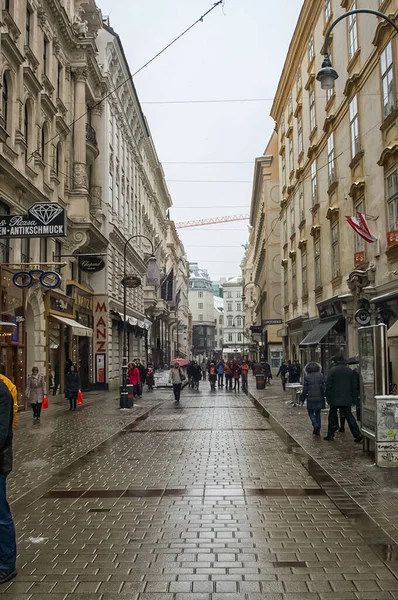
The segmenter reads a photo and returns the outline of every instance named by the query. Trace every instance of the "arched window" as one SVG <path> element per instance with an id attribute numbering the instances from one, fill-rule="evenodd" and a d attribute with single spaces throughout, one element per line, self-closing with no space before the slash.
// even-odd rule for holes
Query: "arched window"
<path id="1" fill-rule="evenodd" d="M 2 98 L 2 115 L 6 126 L 7 128 L 8 118 L 8 111 L 9 93 L 9 89 L 7 77 L 6 72 L 3 77 Z"/>

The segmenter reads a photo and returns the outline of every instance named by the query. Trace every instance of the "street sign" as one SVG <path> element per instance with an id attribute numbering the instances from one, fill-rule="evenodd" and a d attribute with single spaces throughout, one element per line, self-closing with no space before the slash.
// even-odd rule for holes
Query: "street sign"
<path id="1" fill-rule="evenodd" d="M 371 315 L 369 311 L 365 309 L 359 309 L 355 314 L 355 320 L 358 325 L 365 326 L 369 325 L 371 321 Z"/>
<path id="2" fill-rule="evenodd" d="M 282 319 L 266 319 L 264 320 L 263 321 L 263 325 L 280 325 L 284 322 L 283 321 Z"/>
<path id="3" fill-rule="evenodd" d="M 47 202 L 43 203 L 36 203 L 29 209 L 27 215 L 6 215 L 0 217 L 0 238 L 12 238 L 17 239 L 21 238 L 54 237 L 66 236 L 66 213 L 64 208 L 59 204 L 55 202 Z"/>

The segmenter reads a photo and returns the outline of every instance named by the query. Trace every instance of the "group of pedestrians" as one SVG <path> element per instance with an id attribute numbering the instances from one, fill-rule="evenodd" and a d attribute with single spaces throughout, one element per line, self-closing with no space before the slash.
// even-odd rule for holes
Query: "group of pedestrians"
<path id="1" fill-rule="evenodd" d="M 128 364 L 128 368 L 129 384 L 133 386 L 134 390 L 133 392 L 135 397 L 141 398 L 144 390 L 145 383 L 149 392 L 153 391 L 154 385 L 154 368 L 150 363 L 147 368 L 140 359 L 136 359 Z"/>
<path id="2" fill-rule="evenodd" d="M 296 360 L 292 361 L 288 360 L 287 363 L 284 361 L 282 362 L 278 371 L 277 376 L 281 378 L 282 387 L 285 392 L 286 389 L 286 383 L 299 383 L 300 381 L 302 372 L 300 363 Z"/>

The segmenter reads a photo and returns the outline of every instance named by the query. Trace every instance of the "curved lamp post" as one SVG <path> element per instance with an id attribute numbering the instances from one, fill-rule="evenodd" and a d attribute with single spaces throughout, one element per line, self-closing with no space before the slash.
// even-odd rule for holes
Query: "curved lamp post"
<path id="1" fill-rule="evenodd" d="M 128 375 L 127 337 L 127 288 L 138 288 L 141 284 L 141 278 L 137 275 L 128 275 L 126 271 L 127 253 L 128 246 L 133 239 L 142 238 L 148 241 L 151 247 L 151 256 L 149 261 L 155 260 L 153 243 L 147 236 L 140 234 L 135 234 L 126 240 L 124 247 L 124 263 L 122 284 L 123 286 L 123 347 L 122 370 L 122 385 L 120 395 L 120 409 L 131 408 L 129 405 L 127 385 Z"/>
<path id="2" fill-rule="evenodd" d="M 330 35 L 335 26 L 342 20 L 356 14 L 370 14 L 386 20 L 398 33 L 398 26 L 386 15 L 379 11 L 371 9 L 353 9 L 355 10 L 348 11 L 336 19 L 330 26 L 326 32 L 325 36 L 324 51 L 323 49 L 324 56 L 324 60 L 321 68 L 316 77 L 318 81 L 320 81 L 322 90 L 333 89 L 335 85 L 335 81 L 339 76 L 336 70 L 332 67 L 332 63 L 330 58 L 329 51 Z"/>
<path id="3" fill-rule="evenodd" d="M 246 283 L 243 288 L 242 301 L 244 302 L 246 298 L 245 294 L 245 290 L 248 286 L 252 285 L 256 286 L 259 290 L 260 296 L 259 295 L 260 301 L 260 309 L 261 329 L 261 333 L 262 353 L 262 357 L 260 352 L 260 360 L 261 362 L 261 358 L 265 359 L 266 358 L 265 351 L 264 334 L 263 327 L 263 321 L 262 298 L 262 289 L 259 284 L 253 281 L 249 281 L 251 282 Z"/>

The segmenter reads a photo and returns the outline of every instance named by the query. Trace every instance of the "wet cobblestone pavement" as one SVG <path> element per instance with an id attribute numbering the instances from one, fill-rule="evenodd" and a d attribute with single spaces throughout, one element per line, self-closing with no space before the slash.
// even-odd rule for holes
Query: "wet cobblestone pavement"
<path id="1" fill-rule="evenodd" d="M 16 600 L 108 600 L 120 597 L 132 600 L 338 600 L 380 600 L 398 598 L 398 581 L 372 545 L 359 533 L 354 521 L 343 514 L 292 448 L 283 441 L 246 395 L 222 391 L 211 394 L 204 383 L 200 393 L 183 391 L 181 408 L 176 408 L 167 391 L 142 400 L 136 414 L 120 415 L 106 399 L 94 401 L 75 417 L 82 420 L 80 425 L 69 416 L 48 413 L 48 423 L 40 431 L 23 422 L 16 441 L 22 446 L 27 439 L 28 451 L 19 450 L 16 472 L 10 482 L 15 500 L 13 506 L 19 541 L 18 579 L 0 589 L 0 596 Z M 47 466 L 39 468 L 39 479 L 28 469 L 30 481 L 25 481 L 24 461 L 41 459 L 45 445 Z M 62 452 L 54 459 L 48 444 L 54 439 L 62 440 Z"/>

